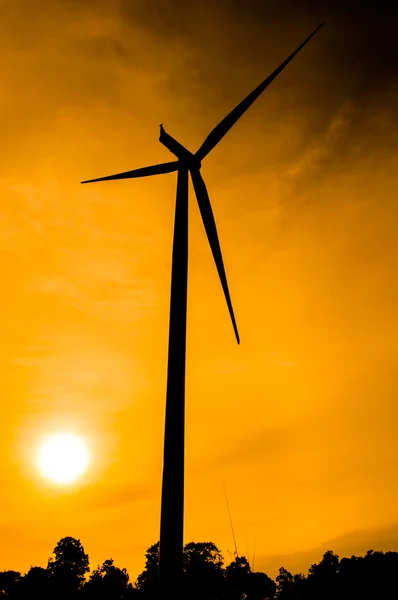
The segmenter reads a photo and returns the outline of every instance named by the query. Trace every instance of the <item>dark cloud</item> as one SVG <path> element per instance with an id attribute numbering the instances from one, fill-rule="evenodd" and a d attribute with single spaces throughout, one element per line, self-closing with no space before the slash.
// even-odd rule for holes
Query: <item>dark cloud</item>
<path id="1" fill-rule="evenodd" d="M 266 93 L 268 103 L 254 106 L 251 113 L 257 120 L 259 129 L 267 135 L 267 119 L 273 118 L 267 109 L 271 105 L 275 116 L 279 115 L 294 127 L 298 121 L 304 123 L 303 136 L 307 143 L 324 132 L 336 114 L 349 102 L 354 108 L 344 133 L 339 137 L 334 153 L 343 159 L 347 140 L 369 135 L 369 125 L 374 128 L 373 116 L 389 109 L 390 125 L 396 121 L 398 58 L 398 8 L 391 2 L 363 3 L 352 0 L 336 3 L 324 0 L 317 2 L 270 1 L 250 0 L 246 2 L 230 1 L 214 2 L 210 0 L 187 2 L 182 0 L 153 2 L 146 0 L 135 2 L 121 0 L 120 15 L 125 22 L 148 31 L 158 40 L 159 50 L 175 44 L 175 59 L 160 87 L 167 96 L 184 98 L 193 114 L 207 114 L 209 128 L 283 60 L 318 23 L 324 22 L 325 26 Z"/>
<path id="2" fill-rule="evenodd" d="M 132 2 L 125 0 L 121 2 L 121 13 L 134 23 L 156 33 L 165 40 L 180 37 L 188 48 L 201 50 L 207 63 L 210 54 L 216 49 L 216 57 L 222 49 L 231 60 L 227 67 L 232 70 L 235 61 L 249 61 L 261 64 L 264 59 L 264 50 L 268 51 L 273 47 L 277 53 L 284 45 L 289 51 L 289 45 L 296 43 L 320 22 L 325 22 L 325 27 L 319 35 L 321 39 L 317 41 L 317 64 L 326 71 L 338 65 L 342 70 L 345 80 L 360 83 L 370 92 L 384 83 L 394 80 L 397 72 L 398 43 L 397 39 L 398 23 L 397 19 L 398 9 L 396 5 L 387 1 L 364 3 L 352 0 L 347 2 L 332 2 L 324 0 L 316 3 L 306 1 L 298 4 L 292 0 L 287 2 L 252 0 L 246 2 L 228 1 L 214 3 L 210 0 L 187 2 L 183 0 L 174 0 L 172 5 L 166 0 Z M 372 80 L 377 75 L 377 81 Z"/>

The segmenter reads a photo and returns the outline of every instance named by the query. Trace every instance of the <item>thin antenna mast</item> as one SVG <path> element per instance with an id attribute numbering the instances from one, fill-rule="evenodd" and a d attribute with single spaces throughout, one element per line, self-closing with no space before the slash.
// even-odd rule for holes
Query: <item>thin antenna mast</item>
<path id="1" fill-rule="evenodd" d="M 248 543 L 246 531 L 245 534 L 246 550 L 247 555 L 246 557 L 248 561 L 248 562 L 250 566 L 250 559 Z"/>
<path id="2" fill-rule="evenodd" d="M 223 485 L 226 502 L 228 511 L 231 528 L 235 551 L 234 553 L 237 558 L 238 556 L 238 551 L 236 541 L 233 524 L 229 505 L 226 489 L 224 481 L 223 480 Z"/>

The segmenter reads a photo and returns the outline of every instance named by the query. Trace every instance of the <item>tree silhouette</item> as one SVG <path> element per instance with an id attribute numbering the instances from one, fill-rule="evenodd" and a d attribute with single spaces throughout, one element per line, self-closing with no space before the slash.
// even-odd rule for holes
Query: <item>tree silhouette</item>
<path id="1" fill-rule="evenodd" d="M 52 596 L 52 591 L 50 585 L 49 570 L 36 566 L 29 569 L 29 570 L 18 583 L 17 590 L 13 597 L 17 598 L 19 600 L 33 600 L 37 598 L 41 600 L 49 600 Z"/>
<path id="2" fill-rule="evenodd" d="M 276 585 L 274 581 L 264 573 L 260 572 L 250 572 L 248 578 L 248 583 L 247 587 L 246 600 L 271 600 L 274 598 L 276 590 Z"/>
<path id="3" fill-rule="evenodd" d="M 140 592 L 140 595 L 144 598 L 149 598 L 156 597 L 159 588 L 158 581 L 159 557 L 159 542 L 157 542 L 149 547 L 145 554 L 146 561 L 144 571 L 137 577 L 137 586 Z"/>
<path id="4" fill-rule="evenodd" d="M 239 600 L 247 593 L 248 585 L 248 579 L 251 572 L 250 564 L 246 558 L 242 556 L 243 557 L 236 556 L 234 560 L 225 568 L 225 578 L 227 590 L 226 593 L 228 600 Z"/>
<path id="5" fill-rule="evenodd" d="M 366 600 L 374 600 L 380 598 L 384 600 L 389 600 L 398 597 L 398 584 L 397 580 L 398 566 L 398 553 L 394 552 L 389 552 L 385 553 L 369 550 L 365 557 L 358 557 L 344 558 L 340 561 L 338 578 L 339 580 L 339 597 L 343 600 L 357 597 Z"/>
<path id="6" fill-rule="evenodd" d="M 243 597 L 246 600 L 270 600 L 274 598 L 276 589 L 276 585 L 274 581 L 264 573 L 260 572 L 252 572 L 249 563 L 245 556 L 237 557 L 225 568 L 226 598 L 229 600 L 241 600 Z"/>
<path id="7" fill-rule="evenodd" d="M 106 559 L 103 564 L 93 571 L 88 581 L 84 587 L 84 597 L 88 599 L 105 600 L 126 600 L 132 598 L 134 592 L 132 584 L 129 581 L 129 576 L 125 568 L 121 569 L 115 566 L 113 559 Z"/>
<path id="8" fill-rule="evenodd" d="M 276 594 L 276 598 L 279 600 L 302 600 L 307 599 L 307 579 L 302 573 L 294 575 L 281 566 L 278 576 L 276 578 L 277 585 Z"/>
<path id="9" fill-rule="evenodd" d="M 281 600 L 287 600 L 291 598 L 294 587 L 294 576 L 287 570 L 283 567 L 279 568 L 279 573 L 276 578 L 277 585 L 277 589 L 276 594 L 277 598 Z"/>
<path id="10" fill-rule="evenodd" d="M 320 563 L 311 565 L 307 581 L 308 585 L 307 586 L 309 597 L 312 598 L 321 600 L 333 600 L 337 597 L 338 587 L 339 557 L 330 550 L 325 552 Z"/>
<path id="11" fill-rule="evenodd" d="M 184 571 L 183 580 L 183 587 L 186 598 L 206 600 L 220 597 L 224 589 L 225 585 L 223 565 L 223 558 L 217 546 L 212 542 L 201 542 L 197 543 L 191 542 L 184 546 L 183 559 L 183 567 Z"/>
<path id="12" fill-rule="evenodd" d="M 363 568 L 361 570 L 364 575 L 362 581 L 366 582 L 366 592 L 374 598 L 378 597 L 388 599 L 398 597 L 398 583 L 397 579 L 398 573 L 398 553 L 392 552 L 383 553 L 370 550 L 361 560 L 363 564 Z M 362 593 L 365 593 L 362 587 Z"/>
<path id="13" fill-rule="evenodd" d="M 398 600 L 398 552 L 381 552 L 370 550 L 362 557 L 353 556 L 341 559 L 330 550 L 325 552 L 320 562 L 311 565 L 306 576 L 300 573 L 293 574 L 281 566 L 275 582 L 263 572 L 252 572 L 246 557 L 237 557 L 224 569 L 222 556 L 217 546 L 212 542 L 190 542 L 184 546 L 184 591 L 183 598 L 190 600 Z M 86 578 L 89 571 L 89 560 L 79 539 L 65 537 L 58 542 L 46 568 L 32 566 L 25 574 L 12 570 L 0 571 L 0 600 L 158 600 L 159 564 L 159 542 L 150 546 L 145 554 L 145 568 L 138 577 L 136 585 L 131 584 L 126 568 L 116 567 L 112 558 L 107 559 Z"/>
<path id="14" fill-rule="evenodd" d="M 11 570 L 0 571 L 0 598 L 5 597 L 10 597 L 14 594 L 17 587 L 21 579 L 21 573 L 17 571 Z"/>
<path id="15" fill-rule="evenodd" d="M 219 550 L 215 544 L 211 542 L 190 542 L 184 546 L 183 555 L 183 566 L 184 570 L 183 583 L 185 595 L 193 600 L 197 598 L 203 599 L 217 597 L 213 593 L 220 594 L 224 587 L 225 579 L 224 581 L 223 558 Z M 150 599 L 155 598 L 158 591 L 159 542 L 148 548 L 145 555 L 146 561 L 144 571 L 137 577 L 137 586 L 142 597 Z"/>
<path id="16" fill-rule="evenodd" d="M 89 571 L 89 557 L 85 552 L 80 540 L 72 537 L 64 537 L 56 545 L 53 552 L 54 556 L 48 560 L 47 568 L 50 579 L 50 584 L 52 591 L 57 597 L 70 599 L 74 598 L 84 582 L 86 573 Z"/>

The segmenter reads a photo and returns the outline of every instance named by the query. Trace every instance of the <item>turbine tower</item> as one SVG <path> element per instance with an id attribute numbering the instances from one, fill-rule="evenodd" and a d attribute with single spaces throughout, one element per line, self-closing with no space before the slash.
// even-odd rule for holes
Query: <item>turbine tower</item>
<path id="1" fill-rule="evenodd" d="M 176 156 L 176 160 L 81 182 L 86 183 L 135 178 L 177 172 L 177 184 L 172 261 L 167 383 L 161 509 L 159 569 L 159 581 L 162 598 L 178 597 L 181 583 L 183 551 L 184 480 L 185 389 L 186 337 L 188 257 L 188 175 L 190 174 L 201 215 L 225 297 L 237 342 L 240 340 L 231 300 L 216 226 L 206 186 L 200 172 L 201 162 L 220 141 L 252 104 L 317 32 L 323 24 L 320 24 L 275 71 L 262 82 L 221 121 L 209 134 L 197 152 L 193 154 L 160 126 L 160 142 Z"/>

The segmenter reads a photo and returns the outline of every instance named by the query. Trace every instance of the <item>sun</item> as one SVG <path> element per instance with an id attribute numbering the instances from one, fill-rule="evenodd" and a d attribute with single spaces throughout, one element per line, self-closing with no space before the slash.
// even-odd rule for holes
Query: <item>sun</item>
<path id="1" fill-rule="evenodd" d="M 38 453 L 38 466 L 43 476 L 55 483 L 63 485 L 70 484 L 77 480 L 87 469 L 89 461 L 89 454 L 83 439 L 74 434 L 68 433 L 58 433 L 46 438 L 43 442 Z"/>

